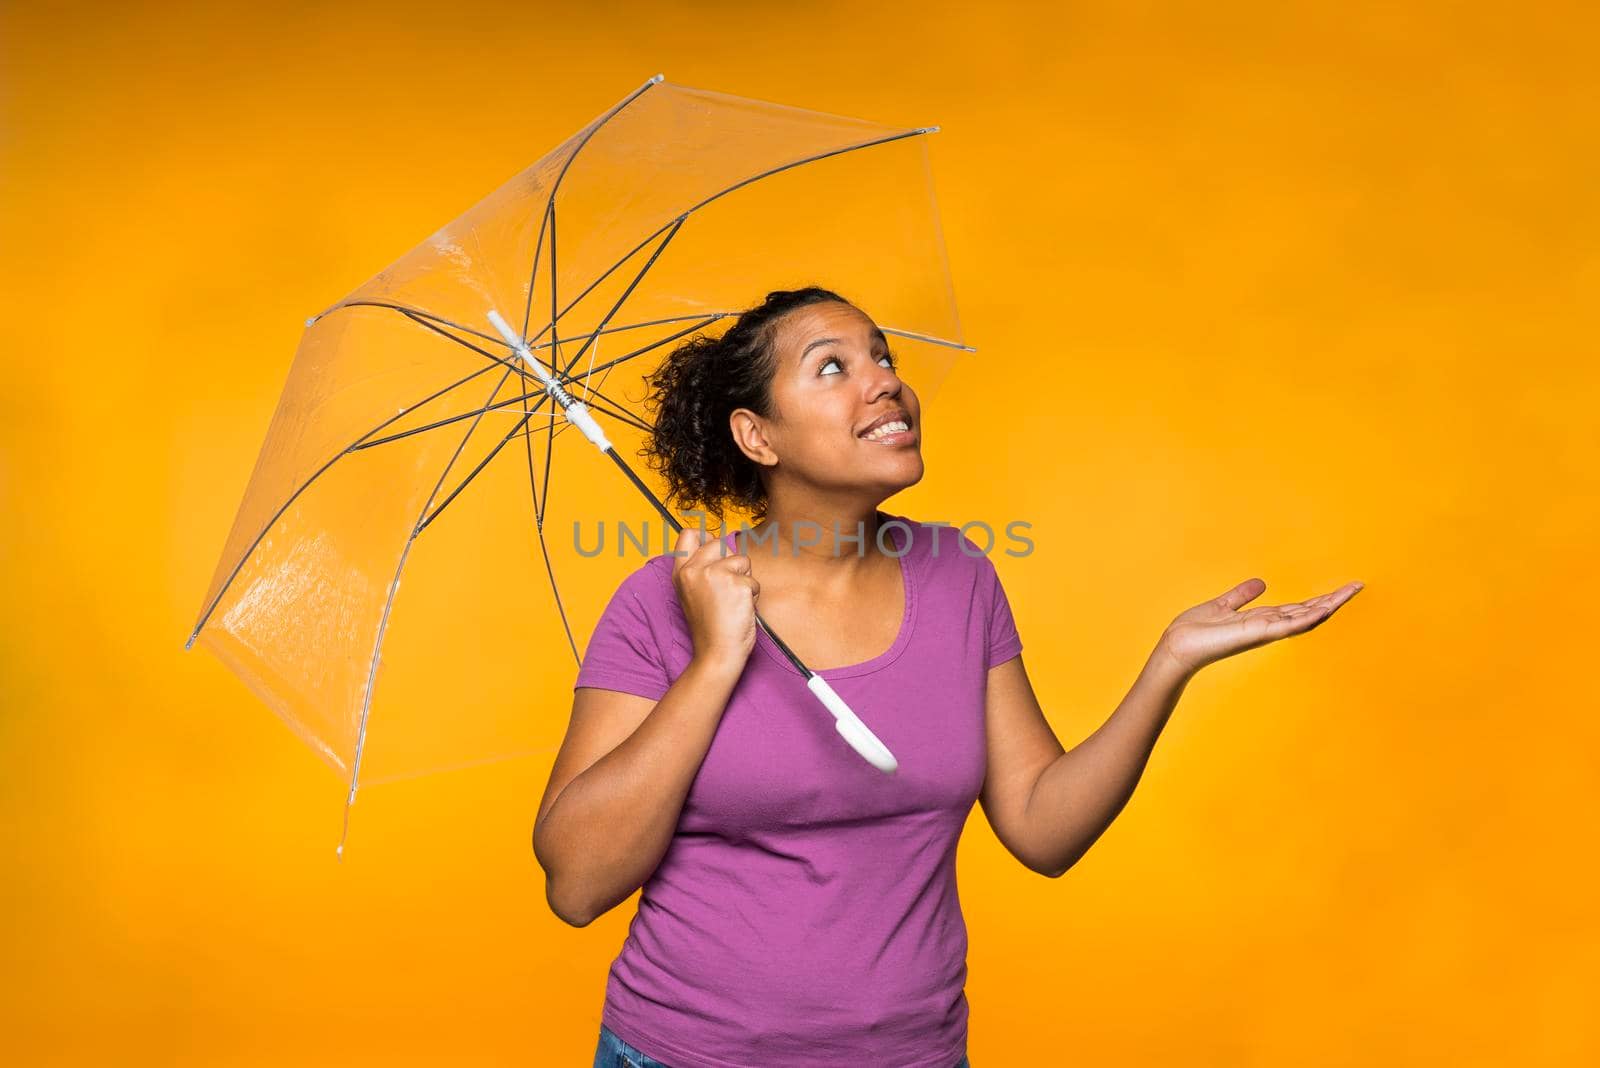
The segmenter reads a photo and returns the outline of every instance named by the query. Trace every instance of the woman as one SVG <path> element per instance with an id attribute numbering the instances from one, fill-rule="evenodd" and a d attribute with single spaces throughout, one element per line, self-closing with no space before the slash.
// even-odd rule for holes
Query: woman
<path id="1" fill-rule="evenodd" d="M 540 806 L 533 841 L 553 911 L 581 927 L 642 888 L 637 913 L 608 979 L 596 1068 L 812 1068 L 967 1068 L 966 933 L 954 880 L 957 839 L 976 800 L 1005 847 L 1031 870 L 1056 878 L 1080 858 L 1125 804 L 1182 689 L 1204 663 L 1314 627 L 1360 588 L 1356 583 L 1303 604 L 1236 611 L 1266 588 L 1255 578 L 1173 620 L 1122 705 L 1094 735 L 1066 753 L 1043 717 L 1028 680 L 1009 603 L 988 556 L 953 529 L 912 523 L 877 506 L 922 477 L 919 402 L 872 319 L 835 293 L 817 287 L 771 293 L 718 338 L 697 337 L 670 354 L 652 380 L 657 419 L 648 452 L 679 506 L 746 510 L 761 521 L 750 532 L 705 541 L 694 527 L 623 581 L 598 623 L 576 681 L 571 723 Z M 900 762 L 893 776 L 872 767 L 842 741 L 792 665 L 755 623 L 756 605 L 775 632 L 854 707 Z"/>

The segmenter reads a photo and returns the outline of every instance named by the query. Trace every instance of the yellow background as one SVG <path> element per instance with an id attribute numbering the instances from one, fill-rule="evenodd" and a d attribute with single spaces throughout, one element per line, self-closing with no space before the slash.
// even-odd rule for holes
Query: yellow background
<path id="1" fill-rule="evenodd" d="M 1111 713 L 1170 617 L 1254 574 L 1270 585 L 1260 604 L 1299 600 L 1359 577 L 1368 588 L 1320 630 L 1207 668 L 1189 688 L 1130 805 L 1061 881 L 1041 879 L 1008 857 L 976 808 L 958 860 L 970 948 L 971 1056 L 976 1065 L 1574 1065 L 1600 1062 L 1595 837 L 1596 404 L 1600 78 L 1590 4 L 905 4 L 280 4 L 242 15 L 227 4 L 7 5 L 0 40 L 3 117 L 0 444 L 0 766 L 3 950 L 0 1051 L 11 1064 L 589 1064 L 610 963 L 634 910 L 631 902 L 579 931 L 549 914 L 528 838 L 549 758 L 528 758 L 371 789 L 353 810 L 350 855 L 334 860 L 343 787 L 209 654 L 182 651 L 308 315 L 324 308 L 658 71 L 672 81 L 899 124 L 943 124 L 930 146 L 971 357 L 934 402 L 981 407 L 995 422 L 927 441 L 928 479 L 893 505 L 912 516 L 1033 522 L 1034 556 L 999 558 L 1043 707 L 1069 747 Z M 515 700 L 564 718 L 571 660 Z"/>

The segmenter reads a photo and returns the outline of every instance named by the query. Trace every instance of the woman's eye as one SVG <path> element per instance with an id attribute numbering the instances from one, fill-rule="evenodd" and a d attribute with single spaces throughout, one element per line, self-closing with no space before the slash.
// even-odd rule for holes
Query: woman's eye
<path id="1" fill-rule="evenodd" d="M 844 367 L 836 357 L 827 357 L 819 367 L 819 375 L 840 373 Z M 878 358 L 878 362 L 892 368 L 897 366 L 893 353 L 885 353 Z M 837 370 L 828 372 L 829 365 L 833 365 Z"/>

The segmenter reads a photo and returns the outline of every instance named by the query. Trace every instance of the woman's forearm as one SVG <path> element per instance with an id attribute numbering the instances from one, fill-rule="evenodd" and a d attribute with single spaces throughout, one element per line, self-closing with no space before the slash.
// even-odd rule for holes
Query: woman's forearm
<path id="1" fill-rule="evenodd" d="M 1106 722 L 1079 745 L 1060 755 L 1043 771 L 1034 786 L 1026 809 L 1031 841 L 1042 843 L 1040 855 L 1046 858 L 1045 873 L 1055 878 L 1070 868 L 1089 849 L 1122 810 L 1140 778 L 1156 742 L 1193 673 L 1179 666 L 1159 642 L 1126 697 Z"/>
<path id="2" fill-rule="evenodd" d="M 744 665 L 697 659 L 690 664 L 630 736 L 570 782 L 551 805 L 535 831 L 535 853 L 546 872 L 550 905 L 565 921 L 581 927 L 628 898 L 655 870 L 670 844 L 688 792 Z"/>

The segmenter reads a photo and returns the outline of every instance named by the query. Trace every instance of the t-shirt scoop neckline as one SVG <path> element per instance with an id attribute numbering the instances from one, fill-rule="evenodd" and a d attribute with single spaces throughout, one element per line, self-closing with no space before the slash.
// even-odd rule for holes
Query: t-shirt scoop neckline
<path id="1" fill-rule="evenodd" d="M 879 510 L 878 514 L 880 532 L 886 524 L 895 523 L 894 530 L 904 594 L 904 607 L 899 630 L 891 646 L 880 654 L 860 663 L 816 670 L 816 674 L 827 680 L 856 677 L 870 674 L 892 665 L 909 646 L 916 621 L 917 587 L 912 558 L 916 543 L 912 533 L 913 524 L 903 516 L 889 514 Z M 769 658 L 791 674 L 802 674 L 763 629 L 758 626 L 756 643 Z M 730 551 L 738 552 L 737 531 L 729 531 L 722 539 Z"/>

